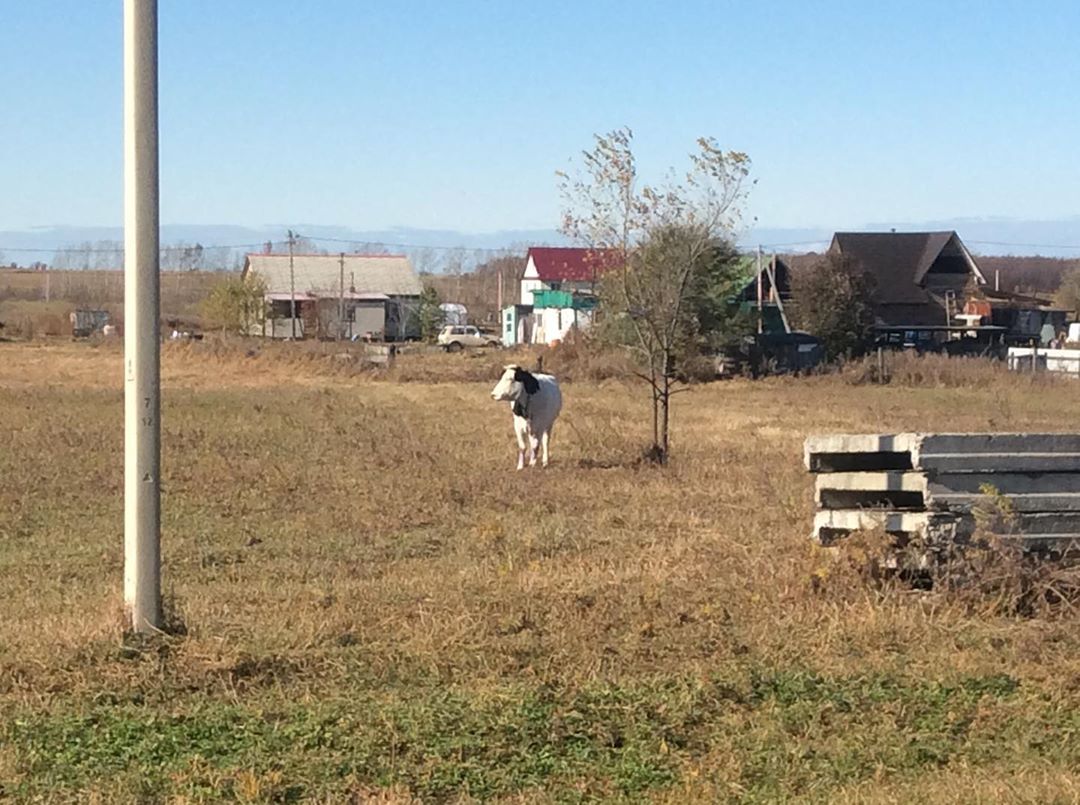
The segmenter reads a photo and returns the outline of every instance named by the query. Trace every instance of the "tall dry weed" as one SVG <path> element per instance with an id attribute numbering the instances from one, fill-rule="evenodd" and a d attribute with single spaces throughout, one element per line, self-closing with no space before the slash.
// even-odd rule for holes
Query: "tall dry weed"
<path id="1" fill-rule="evenodd" d="M 856 386 L 887 384 L 893 386 L 909 388 L 981 388 L 1006 386 L 1027 388 L 1060 382 L 1063 378 L 1047 373 L 1035 375 L 1010 371 L 1004 362 L 990 357 L 962 356 L 889 350 L 883 354 L 883 375 L 877 354 L 841 364 L 836 370 L 845 383 Z"/>
<path id="2" fill-rule="evenodd" d="M 816 549 L 810 575 L 812 590 L 842 599 L 857 599 L 868 593 L 883 601 L 916 589 L 930 592 L 939 600 L 971 617 L 1056 618 L 1075 615 L 1080 609 L 1080 566 L 1075 545 L 1055 546 L 1026 545 L 1011 500 L 987 487 L 974 508 L 975 531 L 946 542 L 919 537 L 908 539 L 880 531 L 857 532 L 828 549 Z"/>

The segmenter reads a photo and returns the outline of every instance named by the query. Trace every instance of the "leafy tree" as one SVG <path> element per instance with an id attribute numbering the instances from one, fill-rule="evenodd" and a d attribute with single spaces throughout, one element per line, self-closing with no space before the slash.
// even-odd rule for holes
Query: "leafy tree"
<path id="1" fill-rule="evenodd" d="M 419 331 L 422 340 L 428 342 L 434 341 L 443 325 L 444 317 L 444 312 L 440 307 L 440 299 L 437 290 L 430 286 L 425 286 L 421 292 L 419 300 L 412 313 L 416 320 L 416 327 Z"/>
<path id="2" fill-rule="evenodd" d="M 849 258 L 835 254 L 828 254 L 807 272 L 796 272 L 793 277 L 793 314 L 798 326 L 821 339 L 828 359 L 832 360 L 864 354 L 872 345 L 875 317 L 872 298 L 874 290 L 873 278 Z"/>
<path id="3" fill-rule="evenodd" d="M 619 342 L 629 347 L 641 362 L 640 376 L 649 386 L 652 401 L 653 441 L 649 453 L 658 463 L 666 463 L 670 450 L 670 398 L 676 391 L 680 361 L 721 334 L 708 330 L 706 325 L 722 328 L 728 317 L 722 313 L 718 298 L 725 293 L 724 282 L 714 282 L 727 276 L 727 261 L 718 259 L 727 249 L 738 221 L 751 165 L 747 154 L 721 150 L 712 138 L 700 138 L 688 171 L 680 181 L 671 175 L 661 186 L 638 186 L 637 164 L 632 149 L 632 131 L 625 127 L 595 138 L 594 149 L 583 153 L 578 175 L 558 174 L 564 203 L 563 232 L 603 254 L 604 271 L 601 281 L 601 332 L 618 333 Z"/>
<path id="4" fill-rule="evenodd" d="M 734 344 L 752 331 L 752 322 L 732 302 L 732 298 L 745 281 L 737 252 L 730 242 L 718 241 L 710 244 L 695 257 L 691 256 L 694 234 L 676 226 L 665 226 L 651 232 L 631 254 L 627 273 L 612 272 L 601 278 L 598 289 L 602 310 L 618 310 L 628 284 L 631 296 L 644 302 L 633 312 L 599 317 L 594 332 L 602 341 L 640 352 L 634 321 L 665 318 L 675 323 L 671 347 L 671 367 L 675 378 L 685 380 L 698 374 L 697 366 L 704 359 L 712 366 L 712 357 L 719 351 Z M 677 301 L 669 285 L 670 274 L 684 265 L 690 268 L 686 286 L 681 292 L 683 303 L 679 312 L 671 307 Z"/>
<path id="5" fill-rule="evenodd" d="M 1080 268 L 1070 270 L 1065 274 L 1055 295 L 1056 304 L 1060 307 L 1069 310 L 1076 317 L 1080 317 Z"/>
<path id="6" fill-rule="evenodd" d="M 253 329 L 264 321 L 266 309 L 265 296 L 266 289 L 264 281 L 256 277 L 243 278 L 238 276 L 230 276 L 216 283 L 201 304 L 202 317 L 206 326 L 217 327 L 224 331 L 239 334 L 250 334 Z"/>
<path id="7" fill-rule="evenodd" d="M 734 345 L 754 331 L 752 318 L 740 312 L 737 304 L 733 303 L 733 298 L 746 283 L 745 271 L 740 261 L 740 255 L 731 241 L 717 241 L 713 246 L 711 257 L 695 275 L 690 297 L 693 316 L 693 340 L 688 357 L 692 357 L 694 352 L 714 355 L 723 349 Z"/>

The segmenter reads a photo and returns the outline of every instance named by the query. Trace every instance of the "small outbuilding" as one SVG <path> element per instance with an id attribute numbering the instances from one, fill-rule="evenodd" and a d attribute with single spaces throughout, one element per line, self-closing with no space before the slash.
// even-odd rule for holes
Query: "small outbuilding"
<path id="1" fill-rule="evenodd" d="M 462 326 L 468 324 L 468 310 L 463 304 L 447 302 L 439 304 L 439 307 L 442 312 L 442 320 L 444 325 L 451 325 Z"/>

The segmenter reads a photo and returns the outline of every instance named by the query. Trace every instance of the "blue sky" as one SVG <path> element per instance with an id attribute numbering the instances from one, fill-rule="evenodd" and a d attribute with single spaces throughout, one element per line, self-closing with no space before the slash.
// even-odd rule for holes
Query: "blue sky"
<path id="1" fill-rule="evenodd" d="M 751 154 L 757 183 L 746 212 L 764 227 L 840 227 L 983 216 L 1046 219 L 1080 215 L 1080 106 L 1076 102 L 1080 79 L 1080 3 L 1051 0 L 1026 2 L 642 2 L 369 2 L 337 0 L 160 0 L 162 223 L 320 224 L 370 228 L 397 225 L 467 231 L 555 227 L 560 204 L 553 175 L 598 132 L 626 124 L 634 129 L 642 172 L 648 176 L 680 164 L 700 134 Z M 4 1 L 0 34 L 5 119 L 0 137 L 0 230 L 53 224 L 114 225 L 121 221 L 121 1 L 113 0 Z"/>

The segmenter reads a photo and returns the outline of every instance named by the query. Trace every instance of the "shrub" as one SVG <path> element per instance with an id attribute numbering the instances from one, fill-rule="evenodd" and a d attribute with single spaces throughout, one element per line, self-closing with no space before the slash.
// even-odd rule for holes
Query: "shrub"
<path id="1" fill-rule="evenodd" d="M 796 273 L 793 277 L 793 298 L 798 301 L 792 305 L 793 317 L 797 326 L 821 339 L 828 359 L 832 361 L 864 355 L 871 345 L 875 318 L 872 303 L 873 279 L 850 259 L 829 253 L 809 271 Z"/>

